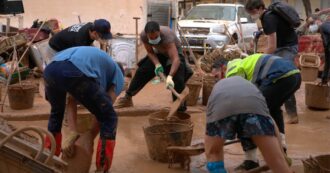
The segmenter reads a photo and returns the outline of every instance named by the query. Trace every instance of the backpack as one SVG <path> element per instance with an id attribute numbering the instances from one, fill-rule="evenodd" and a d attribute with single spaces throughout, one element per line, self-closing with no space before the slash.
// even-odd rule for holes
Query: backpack
<path id="1" fill-rule="evenodd" d="M 301 22 L 298 12 L 292 7 L 286 3 L 284 2 L 277 2 L 273 3 L 267 8 L 271 11 L 275 13 L 281 17 L 286 21 L 289 23 L 292 28 L 296 28 L 300 26 Z"/>

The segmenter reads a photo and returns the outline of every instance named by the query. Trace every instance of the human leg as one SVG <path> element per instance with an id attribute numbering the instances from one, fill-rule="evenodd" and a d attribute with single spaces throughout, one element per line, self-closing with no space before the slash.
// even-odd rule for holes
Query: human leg
<path id="1" fill-rule="evenodd" d="M 298 117 L 296 99 L 294 94 L 293 94 L 285 101 L 284 105 L 289 118 L 288 124 L 295 124 L 299 122 Z M 295 60 L 294 60 L 298 52 L 297 46 L 292 46 L 290 47 L 285 47 L 277 49 L 274 54 L 292 62 L 293 63 L 295 63 Z"/>
<path id="2" fill-rule="evenodd" d="M 117 117 L 112 106 L 112 102 L 111 99 L 105 91 L 101 88 L 97 82 L 92 79 L 87 78 L 83 81 L 79 82 L 80 89 L 78 90 L 70 89 L 69 91 L 72 96 L 84 105 L 91 113 L 95 115 L 97 120 L 100 127 L 100 138 L 98 144 L 97 151 L 96 155 L 97 157 L 96 161 L 98 170 L 109 170 L 111 166 L 115 144 L 116 131 L 117 125 Z"/>
<path id="3" fill-rule="evenodd" d="M 205 135 L 205 152 L 207 160 L 207 169 L 208 169 L 210 173 L 226 173 L 226 171 L 224 167 L 224 158 L 223 147 L 225 140 L 218 136 L 211 136 Z"/>
<path id="4" fill-rule="evenodd" d="M 274 173 L 292 173 L 282 151 L 281 150 L 279 143 L 276 137 L 275 136 L 271 136 L 255 135 L 257 136 L 252 136 L 252 138 L 253 142 L 257 145 L 261 152 L 267 164 Z"/>
<path id="5" fill-rule="evenodd" d="M 137 71 L 136 72 L 132 79 L 126 92 L 124 97 L 119 98 L 114 107 L 116 108 L 120 108 L 133 106 L 132 97 L 136 95 L 151 79 L 155 77 L 154 69 L 155 67 L 151 60 L 146 56 L 146 57 L 139 62 Z"/>
<path id="6" fill-rule="evenodd" d="M 64 115 L 65 107 L 66 95 L 66 91 L 62 88 L 58 87 L 61 86 L 58 81 L 61 81 L 61 75 L 58 75 L 57 72 L 60 68 L 56 64 L 52 64 L 49 68 L 46 69 L 44 73 L 45 87 L 45 91 L 47 100 L 50 104 L 51 106 L 51 110 L 49 119 L 48 124 L 48 131 L 50 131 L 53 135 L 55 137 L 56 145 L 55 155 L 59 156 L 61 152 L 62 135 L 61 132 L 62 124 Z M 45 148 L 51 148 L 51 144 L 50 140 L 47 136 L 45 139 Z"/>

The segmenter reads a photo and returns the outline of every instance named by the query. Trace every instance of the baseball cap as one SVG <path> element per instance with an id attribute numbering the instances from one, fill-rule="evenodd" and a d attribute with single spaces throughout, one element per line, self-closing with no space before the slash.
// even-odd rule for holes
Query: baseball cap
<path id="1" fill-rule="evenodd" d="M 102 19 L 98 19 L 94 21 L 94 30 L 99 34 L 102 39 L 111 39 L 112 37 L 111 31 L 110 33 L 111 27 L 110 22 L 106 21 L 108 20 Z"/>

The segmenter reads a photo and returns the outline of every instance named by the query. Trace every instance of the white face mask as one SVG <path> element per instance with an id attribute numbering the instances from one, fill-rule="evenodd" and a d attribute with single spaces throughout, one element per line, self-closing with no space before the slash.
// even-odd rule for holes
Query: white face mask
<path id="1" fill-rule="evenodd" d="M 313 24 L 309 26 L 309 31 L 313 33 L 317 32 L 319 28 L 320 27 L 316 24 Z"/>
<path id="2" fill-rule="evenodd" d="M 159 44 L 160 40 L 161 42 L 161 38 L 159 35 L 156 39 L 152 40 L 148 38 L 148 42 L 153 45 L 155 45 Z"/>

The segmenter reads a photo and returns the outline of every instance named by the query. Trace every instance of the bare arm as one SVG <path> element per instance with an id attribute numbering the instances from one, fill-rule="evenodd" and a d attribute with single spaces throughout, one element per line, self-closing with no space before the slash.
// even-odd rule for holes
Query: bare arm
<path id="1" fill-rule="evenodd" d="M 144 46 L 147 52 L 147 54 L 148 58 L 152 61 L 154 65 L 159 64 L 159 61 L 156 55 L 153 50 L 152 46 L 147 43 L 144 42 Z"/>
<path id="2" fill-rule="evenodd" d="M 321 14 L 329 13 L 330 12 L 330 8 L 329 8 L 322 10 L 316 13 L 314 13 L 318 16 L 323 15 Z"/>
<path id="3" fill-rule="evenodd" d="M 115 93 L 115 87 L 113 84 L 108 91 L 109 92 L 107 92 L 110 97 L 111 97 L 112 102 L 113 104 L 116 100 L 117 96 Z"/>
<path id="4" fill-rule="evenodd" d="M 267 41 L 268 45 L 266 50 L 265 53 L 268 54 L 273 54 L 275 51 L 277 47 L 277 43 L 276 32 L 273 33 L 269 35 L 267 35 Z"/>
<path id="5" fill-rule="evenodd" d="M 169 74 L 170 76 L 174 76 L 176 73 L 180 65 L 180 61 L 177 48 L 176 47 L 175 43 L 171 43 L 169 44 L 168 44 L 167 48 L 169 57 L 172 62 L 172 64 Z"/>

